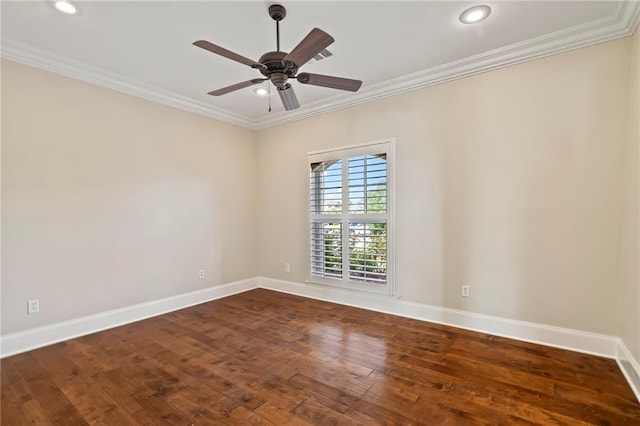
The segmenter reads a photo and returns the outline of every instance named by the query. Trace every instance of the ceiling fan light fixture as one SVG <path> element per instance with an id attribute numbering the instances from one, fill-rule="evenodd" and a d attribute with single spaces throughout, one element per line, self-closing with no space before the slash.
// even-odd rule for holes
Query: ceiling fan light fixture
<path id="1" fill-rule="evenodd" d="M 470 24 L 477 23 L 487 18 L 491 13 L 491 8 L 486 5 L 479 5 L 467 9 L 461 13 L 459 19 L 462 23 L 466 24 Z"/>
<path id="2" fill-rule="evenodd" d="M 288 82 L 281 87 L 278 87 L 277 90 L 286 111 L 290 111 L 290 110 L 299 108 L 299 103 L 291 85 Z"/>
<path id="3" fill-rule="evenodd" d="M 269 94 L 269 90 L 267 88 L 263 87 L 258 87 L 254 89 L 253 90 L 254 94 L 255 94 L 262 97 L 266 96 Z"/>
<path id="4" fill-rule="evenodd" d="M 55 9 L 62 13 L 69 15 L 74 15 L 78 14 L 79 10 L 78 6 L 73 3 L 69 1 L 62 0 L 58 0 L 53 2 L 53 5 Z"/>

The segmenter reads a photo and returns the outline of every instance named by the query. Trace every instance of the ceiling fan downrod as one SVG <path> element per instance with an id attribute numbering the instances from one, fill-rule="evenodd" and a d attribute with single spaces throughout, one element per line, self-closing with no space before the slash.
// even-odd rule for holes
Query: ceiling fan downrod
<path id="1" fill-rule="evenodd" d="M 272 19 L 276 21 L 276 28 L 277 48 L 277 52 L 280 52 L 280 41 L 279 22 L 284 19 L 286 15 L 286 11 L 285 7 L 279 4 L 274 4 L 269 7 L 269 14 Z"/>

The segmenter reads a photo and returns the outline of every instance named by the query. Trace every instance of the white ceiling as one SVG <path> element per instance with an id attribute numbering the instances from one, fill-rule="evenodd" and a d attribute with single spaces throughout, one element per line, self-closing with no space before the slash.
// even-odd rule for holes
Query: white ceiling
<path id="1" fill-rule="evenodd" d="M 325 60 L 307 63 L 301 71 L 360 79 L 364 83 L 358 94 L 293 83 L 302 108 L 285 113 L 276 94 L 272 99 L 273 112 L 268 113 L 268 99 L 256 97 L 250 87 L 218 98 L 207 95 L 208 91 L 260 76 L 258 71 L 193 46 L 192 41 L 205 39 L 255 60 L 268 51 L 275 50 L 275 24 L 266 12 L 272 1 L 176 1 L 106 1 L 78 1 L 83 13 L 78 16 L 62 15 L 44 0 L 36 1 L 2 1 L 2 56 L 25 63 L 247 127 L 258 129 L 503 66 L 631 34 L 637 25 L 640 13 L 639 1 L 306 1 L 283 1 L 288 16 L 281 23 L 281 49 L 289 52 L 314 26 L 332 34 L 336 41 L 328 49 L 335 55 Z M 464 9 L 477 4 L 490 4 L 493 14 L 486 20 L 473 26 L 460 23 L 457 17 Z"/>

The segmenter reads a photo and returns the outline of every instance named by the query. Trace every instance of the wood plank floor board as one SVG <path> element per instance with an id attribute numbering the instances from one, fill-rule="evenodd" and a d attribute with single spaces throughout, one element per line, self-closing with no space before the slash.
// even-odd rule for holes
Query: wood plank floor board
<path id="1" fill-rule="evenodd" d="M 565 424 L 586 425 L 591 424 L 562 414 L 557 412 L 553 412 L 540 407 L 531 405 L 485 389 L 479 389 L 475 387 L 462 385 L 454 383 L 449 391 L 451 395 L 462 400 L 472 401 L 477 404 L 491 408 L 513 416 L 533 422 L 535 424 L 556 424 L 561 425 Z"/>
<path id="2" fill-rule="evenodd" d="M 316 399 L 320 398 L 340 404 L 345 408 L 336 410 L 342 413 L 347 411 L 349 407 L 355 400 L 359 399 L 363 395 L 355 395 L 344 391 L 335 387 L 333 387 L 314 379 L 301 374 L 296 374 L 288 380 L 288 382 L 307 391 L 304 393 L 310 393 Z"/>
<path id="3" fill-rule="evenodd" d="M 192 424 L 192 418 L 187 414 L 177 409 L 173 404 L 169 403 L 168 397 L 163 395 L 159 395 L 149 389 L 139 391 L 134 397 L 139 404 L 145 408 L 133 415 L 137 422 L 146 425 L 179 425 Z"/>
<path id="4" fill-rule="evenodd" d="M 189 370 L 184 367 L 184 364 L 172 363 L 170 357 L 166 358 L 162 358 L 153 361 L 156 370 L 166 370 L 176 377 L 180 377 L 184 386 L 180 386 L 178 392 L 183 389 L 189 389 L 195 392 L 199 395 L 205 395 L 211 400 L 217 401 L 216 405 L 219 405 L 222 411 L 228 413 L 234 408 L 239 405 L 243 405 L 248 407 L 254 409 L 264 403 L 262 396 L 256 391 L 247 386 L 246 380 L 226 374 L 224 370 L 219 368 L 220 362 L 204 365 L 205 371 L 195 376 L 191 376 Z"/>
<path id="5" fill-rule="evenodd" d="M 227 399 L 222 395 L 209 388 L 200 386 L 195 386 L 183 389 L 169 396 L 167 399 L 169 403 L 182 412 L 186 414 L 196 422 L 208 422 L 223 421 L 227 418 L 228 414 L 235 406 L 234 404 L 229 404 Z"/>
<path id="6" fill-rule="evenodd" d="M 50 379 L 60 390 L 64 395 L 75 407 L 83 418 L 90 424 L 96 424 L 109 419 L 120 422 L 127 422 L 128 413 L 103 393 L 98 393 L 90 400 L 84 398 L 84 393 L 94 385 L 95 378 L 81 371 L 79 367 L 69 358 L 61 355 L 58 350 L 59 345 L 54 345 L 46 354 L 41 351 L 35 351 L 31 353 L 34 359 L 44 365 L 51 363 L 57 367 L 50 375 Z"/>
<path id="7" fill-rule="evenodd" d="M 330 407 L 324 405 L 314 398 L 309 398 L 304 400 L 301 404 L 294 408 L 291 412 L 293 415 L 301 418 L 307 422 L 316 425 L 358 425 L 360 423 L 342 413 Z"/>
<path id="8" fill-rule="evenodd" d="M 232 410 L 226 423 L 244 425 L 267 426 L 275 426 L 276 423 L 261 416 L 253 411 L 248 410 L 240 405 Z"/>
<path id="9" fill-rule="evenodd" d="M 408 416 L 398 409 L 394 410 L 389 409 L 369 401 L 363 399 L 359 399 L 353 403 L 345 413 L 346 416 L 357 422 L 367 425 L 389 425 L 419 425 L 424 423 Z M 437 419 L 432 418 L 429 420 L 435 422 Z"/>
<path id="10" fill-rule="evenodd" d="M 0 412 L 0 418 L 5 419 L 7 424 L 28 424 L 29 420 L 23 409 L 19 398 L 12 386 L 7 386 L 2 388 L 2 392 L 0 395 L 0 402 L 2 409 Z M 6 376 L 5 372 L 5 368 L 2 368 L 2 380 L 6 382 L 9 380 Z"/>
<path id="11" fill-rule="evenodd" d="M 613 360 L 405 318 L 260 289 L 247 292 L 3 359 L 0 363 L 1 425 L 173 425 L 245 424 L 260 425 L 355 425 L 359 424 L 436 425 L 503 425 L 522 424 L 551 425 L 640 425 L 640 405 Z"/>
<path id="12" fill-rule="evenodd" d="M 296 426 L 310 426 L 311 424 L 295 416 L 288 411 L 290 410 L 284 411 L 279 407 L 267 402 L 254 411 L 262 417 L 262 418 L 267 419 L 277 425 Z"/>
<path id="13" fill-rule="evenodd" d="M 262 380 L 263 385 L 271 389 L 276 389 L 290 397 L 290 399 L 297 399 L 296 403 L 291 406 L 286 407 L 287 411 L 291 412 L 296 407 L 307 399 L 313 398 L 321 403 L 325 406 L 342 413 L 349 408 L 338 400 L 324 397 L 321 391 L 302 387 L 295 383 L 277 376 L 271 376 Z M 273 401 L 273 405 L 282 406 L 277 400 L 269 400 L 269 403 Z"/>
<path id="14" fill-rule="evenodd" d="M 13 365 L 25 381 L 29 390 L 29 397 L 39 402 L 40 407 L 49 421 L 55 425 L 75 424 L 80 425 L 88 424 L 87 420 L 79 413 L 77 409 L 65 395 L 63 391 L 53 382 L 52 377 L 56 366 L 52 364 L 42 364 L 29 353 L 12 356 Z"/>
<path id="15" fill-rule="evenodd" d="M 464 338 L 456 341 L 449 350 L 449 354 L 461 356 L 479 361 L 507 367 L 558 381 L 592 387 L 596 385 L 607 388 L 613 392 L 627 392 L 628 385 L 623 382 L 606 380 L 613 374 L 618 374 L 618 365 L 602 358 L 585 356 L 575 356 L 567 361 L 561 360 L 562 351 L 558 350 L 551 356 L 546 352 L 523 351 L 521 345 L 514 344 L 493 339 L 489 341 L 470 338 Z M 556 368 L 560 366 L 564 368 Z"/>
<path id="16" fill-rule="evenodd" d="M 502 410 L 498 407 L 492 407 L 488 404 L 479 403 L 475 400 L 464 400 L 456 397 L 450 393 L 451 383 L 443 383 L 435 382 L 427 384 L 400 377 L 392 377 L 380 372 L 379 377 L 384 380 L 369 390 L 363 399 L 374 402 L 379 405 L 404 413 L 409 412 L 419 421 L 426 419 L 433 419 L 434 424 L 445 424 L 452 421 L 464 424 L 527 424 L 528 420 L 514 415 L 508 410 Z"/>
<path id="17" fill-rule="evenodd" d="M 400 372 L 391 372 L 387 374 L 397 374 L 401 376 L 418 376 L 417 380 L 420 380 L 419 375 L 427 374 L 435 369 L 444 374 L 453 378 L 454 382 L 451 390 L 458 390 L 462 387 L 472 389 L 472 395 L 484 395 L 492 400 L 505 398 L 505 406 L 509 405 L 511 401 L 533 407 L 534 410 L 544 410 L 560 414 L 564 416 L 578 424 L 582 421 L 587 421 L 593 424 L 608 424 L 615 425 L 620 423 L 608 422 L 608 420 L 618 420 L 618 415 L 610 411 L 595 410 L 587 404 L 598 397 L 594 395 L 584 401 L 570 402 L 565 399 L 558 399 L 555 394 L 551 395 L 539 392 L 534 389 L 527 388 L 526 384 L 514 384 L 506 383 L 488 375 L 484 376 L 480 374 L 470 374 L 456 368 L 442 368 L 436 364 L 429 367 L 421 367 L 415 366 L 411 369 L 416 371 L 405 370 Z M 570 422 L 561 422 L 558 424 L 573 424 Z M 556 424 L 556 423 L 542 423 L 541 424 Z M 630 419 L 636 419 L 632 415 Z"/>

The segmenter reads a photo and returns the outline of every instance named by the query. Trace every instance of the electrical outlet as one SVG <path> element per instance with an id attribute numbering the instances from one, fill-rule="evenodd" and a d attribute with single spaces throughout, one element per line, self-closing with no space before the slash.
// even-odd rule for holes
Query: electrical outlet
<path id="1" fill-rule="evenodd" d="M 200 269 L 199 272 L 199 279 L 204 279 L 205 277 L 205 271 L 204 269 Z"/>
<path id="2" fill-rule="evenodd" d="M 470 286 L 466 285 L 463 285 L 462 288 L 462 297 L 466 297 L 466 298 L 470 297 Z"/>
<path id="3" fill-rule="evenodd" d="M 288 261 L 287 263 L 286 261 L 284 269 L 286 273 L 290 273 L 291 271 L 291 265 Z"/>
<path id="4" fill-rule="evenodd" d="M 28 313 L 29 315 L 37 313 L 40 311 L 39 303 L 39 299 L 35 299 L 31 300 L 28 300 Z"/>

